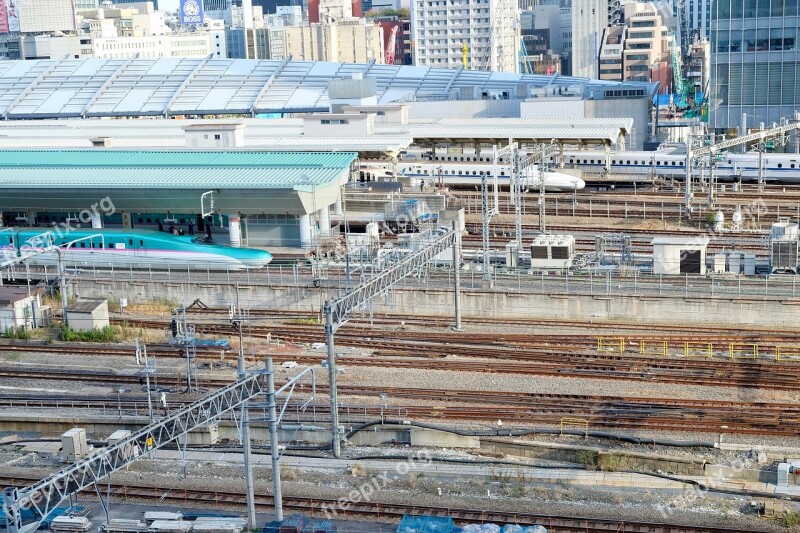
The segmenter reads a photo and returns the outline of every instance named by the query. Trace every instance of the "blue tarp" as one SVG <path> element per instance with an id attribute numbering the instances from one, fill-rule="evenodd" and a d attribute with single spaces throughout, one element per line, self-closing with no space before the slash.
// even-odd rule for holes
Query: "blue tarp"
<path id="1" fill-rule="evenodd" d="M 230 342 L 226 339 L 196 339 L 195 342 L 197 346 L 214 347 L 222 348 L 226 350 L 230 349 Z"/>
<path id="2" fill-rule="evenodd" d="M 453 520 L 449 517 L 439 517 L 420 515 L 421 516 L 411 515 L 404 515 L 404 516 L 397 528 L 395 533 L 450 533 L 454 528 Z"/>
<path id="3" fill-rule="evenodd" d="M 659 107 L 665 107 L 669 106 L 670 102 L 670 97 L 673 96 L 675 103 L 678 107 L 687 107 L 688 103 L 685 99 L 676 94 L 673 95 L 669 94 L 658 94 L 656 98 L 656 102 Z M 698 92 L 695 97 L 695 103 L 696 105 L 703 102 L 705 96 L 704 93 Z"/>

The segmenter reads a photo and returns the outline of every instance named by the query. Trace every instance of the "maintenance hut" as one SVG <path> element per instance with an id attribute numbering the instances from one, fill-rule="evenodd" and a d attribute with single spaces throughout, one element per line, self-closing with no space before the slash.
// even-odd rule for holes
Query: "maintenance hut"
<path id="1" fill-rule="evenodd" d="M 653 274 L 680 275 L 678 274 L 697 274 L 704 275 L 706 271 L 706 253 L 710 238 L 703 236 L 695 237 L 658 237 L 653 239 Z"/>
<path id="2" fill-rule="evenodd" d="M 89 331 L 97 329 L 101 329 L 109 326 L 109 320 L 108 301 L 105 299 L 81 299 L 67 307 L 67 322 L 70 328 L 75 331 Z"/>
<path id="3" fill-rule="evenodd" d="M 47 225 L 68 222 L 79 223 L 96 228 L 108 227 L 164 229 L 170 226 L 190 233 L 207 231 L 206 224 L 227 233 L 230 246 L 310 247 L 313 237 L 325 237 L 333 234 L 329 212 L 341 213 L 341 188 L 351 178 L 357 153 L 274 152 L 228 149 L 223 150 L 128 150 L 100 149 L 39 151 L 27 150 L 0 151 L 0 206 L 6 225 L 14 221 L 23 221 L 28 225 Z M 213 239 L 225 243 L 225 239 Z"/>
<path id="4" fill-rule="evenodd" d="M 5 334 L 9 329 L 26 328 L 37 328 L 41 319 L 41 294 L 44 289 L 38 288 L 29 291 L 26 287 L 8 286 L 0 286 L 0 334 Z"/>

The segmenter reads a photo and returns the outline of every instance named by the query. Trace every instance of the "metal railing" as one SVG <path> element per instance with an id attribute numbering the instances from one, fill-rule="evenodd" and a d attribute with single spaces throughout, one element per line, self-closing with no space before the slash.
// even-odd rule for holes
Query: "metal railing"
<path id="1" fill-rule="evenodd" d="M 763 276 L 747 276 L 726 274 L 690 275 L 670 275 L 643 273 L 637 270 L 613 271 L 600 269 L 575 272 L 512 270 L 500 267 L 492 272 L 490 284 L 485 280 L 479 264 L 467 263 L 462 271 L 461 280 L 462 290 L 494 290 L 527 294 L 552 294 L 606 296 L 681 296 L 688 299 L 721 298 L 754 298 L 776 300 L 800 297 L 800 287 L 797 276 L 782 274 Z M 296 265 L 272 265 L 263 268 L 237 271 L 229 270 L 214 270 L 212 265 L 195 264 L 182 268 L 154 269 L 139 269 L 129 266 L 97 265 L 69 270 L 70 281 L 103 281 L 176 282 L 261 285 L 266 286 L 293 286 L 302 288 L 319 287 L 337 294 L 347 286 L 347 272 L 334 264 L 316 269 Z M 400 281 L 397 285 L 398 289 L 453 290 L 454 276 L 452 269 L 432 265 L 420 268 L 418 274 Z M 353 263 L 350 272 L 350 282 L 355 284 L 382 272 L 370 264 Z M 54 267 L 32 267 L 33 279 L 55 280 L 59 276 Z M 14 275 L 18 281 L 26 278 L 25 271 L 16 271 Z"/>
<path id="2" fill-rule="evenodd" d="M 477 268 L 461 273 L 462 290 L 478 289 L 508 292 L 600 296 L 665 296 L 703 299 L 716 297 L 723 298 L 748 298 L 773 299 L 800 298 L 800 287 L 797 276 L 778 274 L 766 276 L 748 276 L 724 274 L 692 275 L 670 275 L 643 273 L 637 270 L 625 272 L 599 270 L 578 272 L 549 271 L 531 272 L 522 270 L 514 271 L 492 272 L 491 285 L 485 281 L 479 265 L 469 265 Z M 428 271 L 427 275 L 402 282 L 399 286 L 409 289 L 445 289 L 453 286 L 453 272 L 438 272 Z"/>

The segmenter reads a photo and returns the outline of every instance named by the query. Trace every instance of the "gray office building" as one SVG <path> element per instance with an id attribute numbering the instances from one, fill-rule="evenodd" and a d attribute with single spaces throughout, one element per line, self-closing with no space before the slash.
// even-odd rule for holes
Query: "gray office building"
<path id="1" fill-rule="evenodd" d="M 711 77 L 710 125 L 717 130 L 733 130 L 742 127 L 743 114 L 747 115 L 745 128 L 756 128 L 761 121 L 769 125 L 783 117 L 791 117 L 796 110 L 800 110 L 800 54 L 798 50 L 798 6 L 800 0 L 715 0 L 712 6 L 711 31 Z"/>

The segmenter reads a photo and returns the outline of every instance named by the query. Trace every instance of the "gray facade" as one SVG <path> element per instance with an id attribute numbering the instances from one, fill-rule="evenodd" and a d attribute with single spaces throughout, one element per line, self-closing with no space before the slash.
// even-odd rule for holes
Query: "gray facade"
<path id="1" fill-rule="evenodd" d="M 769 125 L 783 117 L 790 117 L 800 106 L 800 74 L 797 67 L 800 60 L 798 49 L 798 8 L 799 0 L 716 0 L 712 8 L 711 35 L 711 81 L 712 93 L 710 103 L 711 116 L 709 125 L 718 130 L 732 130 L 742 126 L 742 114 L 747 114 L 746 127 L 752 128 L 763 122 Z"/>

